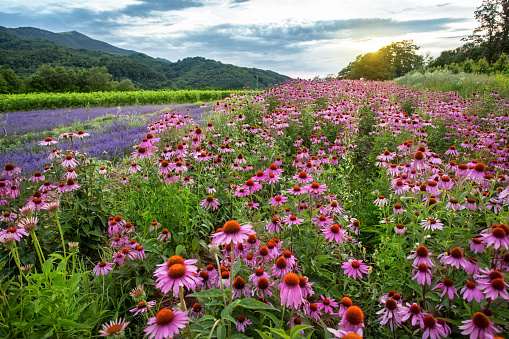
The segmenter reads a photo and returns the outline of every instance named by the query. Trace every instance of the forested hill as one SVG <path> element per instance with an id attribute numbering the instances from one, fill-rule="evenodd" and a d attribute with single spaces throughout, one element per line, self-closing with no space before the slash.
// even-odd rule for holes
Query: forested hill
<path id="1" fill-rule="evenodd" d="M 12 69 L 20 78 L 25 78 L 35 73 L 41 65 L 48 64 L 54 67 L 62 66 L 66 68 L 78 70 L 104 66 L 112 76 L 113 80 L 120 81 L 128 78 L 138 87 L 145 89 L 160 89 L 164 88 L 175 89 L 202 89 L 206 88 L 215 89 L 239 89 L 245 85 L 253 89 L 260 89 L 270 87 L 277 83 L 283 83 L 291 78 L 274 72 L 252 68 L 240 67 L 200 57 L 192 57 L 174 62 L 158 60 L 141 53 L 135 53 L 124 55 L 82 48 L 78 49 L 65 46 L 61 44 L 46 40 L 32 40 L 21 38 L 0 30 L 0 67 Z"/>
<path id="2" fill-rule="evenodd" d="M 81 48 L 125 55 L 136 53 L 136 51 L 123 49 L 112 45 L 105 42 L 93 39 L 81 33 L 75 31 L 55 33 L 53 32 L 33 27 L 5 28 L 7 27 L 0 26 L 0 30 L 20 38 L 35 40 L 47 40 L 55 42 L 71 48 Z"/>

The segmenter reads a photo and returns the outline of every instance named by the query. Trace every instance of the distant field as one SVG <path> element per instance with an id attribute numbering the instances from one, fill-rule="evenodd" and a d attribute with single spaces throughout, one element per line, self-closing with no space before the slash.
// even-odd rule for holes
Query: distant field
<path id="1" fill-rule="evenodd" d="M 454 91 L 463 97 L 467 97 L 471 96 L 475 93 L 480 96 L 489 95 L 494 92 L 497 92 L 499 96 L 505 97 L 509 96 L 509 75 L 499 74 L 488 75 L 482 74 L 466 73 L 462 72 L 455 74 L 448 70 L 442 70 L 429 73 L 410 73 L 396 79 L 395 80 L 399 85 L 403 85 L 408 87 L 427 88 L 446 92 L 449 91 Z"/>
<path id="2" fill-rule="evenodd" d="M 10 112 L 46 109 L 71 108 L 78 108 L 87 106 L 94 107 L 102 106 L 105 107 L 135 105 L 144 105 L 174 103 L 190 103 L 221 100 L 232 93 L 239 95 L 248 91 L 191 90 L 165 91 L 136 91 L 114 92 L 71 93 L 43 93 L 0 95 L 0 112 Z"/>

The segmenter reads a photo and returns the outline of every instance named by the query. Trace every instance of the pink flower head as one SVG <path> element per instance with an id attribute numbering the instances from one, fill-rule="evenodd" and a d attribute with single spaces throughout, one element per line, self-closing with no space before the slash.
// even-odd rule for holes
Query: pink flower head
<path id="1" fill-rule="evenodd" d="M 341 243 L 343 243 L 343 239 L 347 238 L 346 237 L 343 229 L 340 224 L 335 224 L 333 225 L 325 225 L 320 231 L 324 234 L 325 238 L 326 239 L 330 242 L 335 241 Z"/>
<path id="2" fill-rule="evenodd" d="M 103 324 L 102 326 L 102 330 L 99 331 L 100 336 L 103 337 L 112 336 L 116 337 L 123 333 L 125 329 L 128 325 L 131 322 L 127 322 L 121 318 L 118 319 L 112 322 L 111 320 L 109 324 Z"/>
<path id="3" fill-rule="evenodd" d="M 61 165 L 64 167 L 69 167 L 73 168 L 77 166 L 78 164 L 78 162 L 70 155 L 66 155 L 64 160 Z"/>
<path id="4" fill-rule="evenodd" d="M 339 304 L 334 300 L 336 299 L 326 298 L 322 295 L 321 296 L 322 301 L 318 303 L 317 302 L 318 308 L 319 310 L 323 310 L 326 313 L 333 313 L 333 311 L 332 307 L 339 307 Z"/>
<path id="5" fill-rule="evenodd" d="M 23 236 L 28 236 L 28 233 L 22 228 L 21 228 L 12 227 L 7 229 L 0 232 L 0 237 L 7 239 L 13 239 L 16 241 L 20 241 Z"/>
<path id="6" fill-rule="evenodd" d="M 292 308 L 298 309 L 304 301 L 301 290 L 299 278 L 296 273 L 288 273 L 281 282 L 278 286 L 280 291 L 281 301 L 281 306 L 285 305 Z"/>
<path id="7" fill-rule="evenodd" d="M 280 195 L 277 195 L 277 196 L 270 198 L 270 203 L 268 203 L 272 206 L 281 206 L 288 201 L 288 198 Z"/>
<path id="8" fill-rule="evenodd" d="M 448 279 L 443 279 L 445 280 L 441 283 L 436 285 L 432 290 L 439 289 L 443 289 L 443 291 L 441 295 L 441 299 L 442 298 L 447 294 L 450 300 L 453 300 L 455 295 L 459 297 L 459 296 L 455 287 L 452 280 Z"/>
<path id="9" fill-rule="evenodd" d="M 179 333 L 180 329 L 184 329 L 189 322 L 188 311 L 179 311 L 177 310 L 173 311 L 166 308 L 161 310 L 157 313 L 156 317 L 151 317 L 147 323 L 148 327 L 143 330 L 150 339 L 161 339 L 172 338 Z"/>
<path id="10" fill-rule="evenodd" d="M 495 333 L 499 332 L 499 331 L 485 314 L 480 312 L 476 312 L 472 317 L 471 320 L 462 321 L 463 325 L 458 327 L 464 331 L 460 333 L 463 335 L 469 335 L 470 339 L 491 338 L 495 338 Z"/>
<path id="11" fill-rule="evenodd" d="M 411 279 L 413 280 L 417 279 L 417 283 L 421 285 L 431 285 L 431 272 L 427 265 L 424 263 L 420 263 L 416 268 L 413 272 L 413 273 L 417 272 L 413 278 Z"/>
<path id="12" fill-rule="evenodd" d="M 250 320 L 244 317 L 246 316 L 243 315 L 239 315 L 237 318 L 236 328 L 238 332 L 240 332 L 244 333 L 246 329 L 246 327 L 252 324 Z"/>
<path id="13" fill-rule="evenodd" d="M 447 337 L 448 335 L 445 330 L 432 315 L 428 314 L 423 317 L 423 321 L 422 322 L 424 326 L 423 327 L 424 330 L 422 338 L 425 339 L 429 338 L 434 339 L 439 339 L 443 337 Z"/>
<path id="14" fill-rule="evenodd" d="M 212 206 L 213 211 L 217 210 L 219 205 L 222 205 L 217 201 L 219 200 L 215 198 L 211 195 L 209 195 L 202 201 L 201 206 L 203 208 L 207 210 L 209 210 Z"/>
<path id="15" fill-rule="evenodd" d="M 504 228 L 499 226 L 494 229 L 491 233 L 487 233 L 481 234 L 482 240 L 481 238 L 482 243 L 484 243 L 488 246 L 492 246 L 497 250 L 501 247 L 505 248 L 507 251 L 509 248 L 509 237 L 508 237 Z"/>
<path id="16" fill-rule="evenodd" d="M 446 256 L 441 259 L 441 263 L 444 265 L 450 265 L 457 268 L 458 269 L 460 269 L 460 265 L 463 269 L 467 269 L 468 263 L 464 258 L 463 251 L 457 247 L 451 250 L 449 256 Z"/>
<path id="17" fill-rule="evenodd" d="M 348 261 L 343 263 L 341 267 L 341 268 L 345 269 L 344 274 L 348 274 L 348 277 L 353 277 L 355 281 L 357 277 L 362 278 L 362 273 L 367 274 L 369 270 L 369 266 L 362 264 L 363 260 L 357 260 L 351 259 Z"/>
<path id="18" fill-rule="evenodd" d="M 221 231 L 215 233 L 211 235 L 212 239 L 212 243 L 216 245 L 223 245 L 230 244 L 232 241 L 234 245 L 238 243 L 243 242 L 249 238 L 249 234 L 254 234 L 255 232 L 253 229 L 251 224 L 246 224 L 241 226 L 238 222 L 234 220 L 230 220 L 225 223 Z"/>
<path id="19" fill-rule="evenodd" d="M 242 188 L 251 193 L 251 194 L 262 189 L 262 185 L 258 183 L 251 179 L 248 179 Z"/>
<path id="20" fill-rule="evenodd" d="M 128 311 L 135 314 L 132 315 L 135 316 L 142 313 L 146 313 L 148 311 L 147 304 L 150 309 L 156 305 L 156 301 L 152 301 L 145 303 L 144 301 L 140 301 L 135 308 L 134 308 Z"/>
<path id="21" fill-rule="evenodd" d="M 313 183 L 306 185 L 303 188 L 304 191 L 309 194 L 320 195 L 324 193 L 327 189 L 327 185 L 321 185 L 316 182 L 313 182 Z"/>
<path id="22" fill-rule="evenodd" d="M 385 302 L 384 308 L 375 313 L 383 315 L 377 320 L 380 320 L 380 324 L 383 326 L 389 322 L 390 327 L 393 332 L 395 325 L 401 328 L 402 318 L 402 314 L 405 310 L 392 298 L 388 298 Z"/>
<path id="23" fill-rule="evenodd" d="M 163 294 L 167 293 L 173 288 L 174 295 L 178 295 L 179 289 L 180 286 L 185 287 L 189 290 L 194 290 L 198 282 L 197 274 L 198 269 L 194 264 L 199 260 L 193 259 L 184 260 L 181 256 L 175 255 L 168 259 L 168 261 L 162 264 L 157 265 L 159 268 L 155 270 L 154 275 L 156 278 L 156 288 L 160 289 Z"/>
<path id="24" fill-rule="evenodd" d="M 107 275 L 109 271 L 113 270 L 113 263 L 99 262 L 93 270 L 93 273 L 97 276 L 101 276 Z"/>
<path id="25" fill-rule="evenodd" d="M 433 231 L 437 229 L 442 230 L 443 228 L 443 223 L 441 223 L 441 221 L 437 219 L 428 218 L 427 220 L 423 220 L 420 224 L 424 229 L 425 230 L 429 230 Z"/>
<path id="26" fill-rule="evenodd" d="M 479 304 L 483 299 L 484 301 L 484 294 L 479 290 L 474 282 L 468 281 L 464 287 L 459 292 L 463 295 L 463 299 L 468 300 L 466 301 L 471 302 L 475 297 L 475 299 Z"/>

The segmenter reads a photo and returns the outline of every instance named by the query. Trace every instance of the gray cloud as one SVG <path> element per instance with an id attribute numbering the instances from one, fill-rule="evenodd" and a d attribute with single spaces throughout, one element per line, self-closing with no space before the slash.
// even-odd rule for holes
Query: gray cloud
<path id="1" fill-rule="evenodd" d="M 141 2 L 143 3 L 129 5 L 122 9 L 117 12 L 131 17 L 147 17 L 151 16 L 155 12 L 163 12 L 181 10 L 188 8 L 197 7 L 202 7 L 205 5 L 199 1 L 187 0 L 145 0 Z M 118 11 L 111 11 L 114 12 Z"/>

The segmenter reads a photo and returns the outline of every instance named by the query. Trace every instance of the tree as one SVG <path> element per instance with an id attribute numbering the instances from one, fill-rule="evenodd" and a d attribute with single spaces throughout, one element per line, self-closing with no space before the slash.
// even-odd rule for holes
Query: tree
<path id="1" fill-rule="evenodd" d="M 366 54 L 357 56 L 355 61 L 351 62 L 337 74 L 340 76 L 351 79 L 357 79 L 364 78 L 370 80 L 387 80 L 401 76 L 410 71 L 417 68 L 422 67 L 424 58 L 415 53 L 420 47 L 413 44 L 413 40 L 403 40 L 405 41 L 393 43 L 380 49 L 376 52 Z"/>

